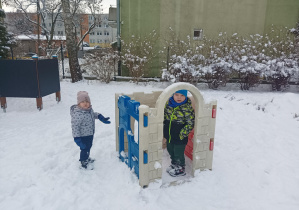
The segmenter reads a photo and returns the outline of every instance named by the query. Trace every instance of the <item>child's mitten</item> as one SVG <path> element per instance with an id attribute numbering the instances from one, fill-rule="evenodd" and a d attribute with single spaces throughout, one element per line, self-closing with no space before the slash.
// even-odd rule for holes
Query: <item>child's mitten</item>
<path id="1" fill-rule="evenodd" d="M 80 148 L 82 150 L 86 148 L 86 145 L 82 142 L 80 137 L 75 137 L 74 140 L 75 142 Z"/>
<path id="2" fill-rule="evenodd" d="M 110 124 L 112 122 L 109 121 L 110 117 L 105 118 L 103 115 L 99 114 L 98 117 L 98 119 L 102 122 L 106 124 Z"/>

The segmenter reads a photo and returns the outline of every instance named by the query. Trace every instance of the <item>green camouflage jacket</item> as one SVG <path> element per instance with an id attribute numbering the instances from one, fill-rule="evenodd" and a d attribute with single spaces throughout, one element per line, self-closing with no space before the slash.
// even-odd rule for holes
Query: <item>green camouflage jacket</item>
<path id="1" fill-rule="evenodd" d="M 191 100 L 188 98 L 187 102 L 185 104 L 178 106 L 174 108 L 170 106 L 169 107 L 169 102 L 166 103 L 164 110 L 164 125 L 163 130 L 164 138 L 166 138 L 169 143 L 178 144 L 187 144 L 188 140 L 188 136 L 194 126 L 194 122 L 195 114 L 193 109 L 191 105 Z"/>

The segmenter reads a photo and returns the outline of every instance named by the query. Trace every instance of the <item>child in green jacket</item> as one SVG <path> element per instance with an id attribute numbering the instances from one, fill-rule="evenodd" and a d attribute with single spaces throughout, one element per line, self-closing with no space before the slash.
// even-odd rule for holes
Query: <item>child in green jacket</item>
<path id="1" fill-rule="evenodd" d="M 173 95 L 166 104 L 164 110 L 164 124 L 163 131 L 164 137 L 167 142 L 167 151 L 169 152 L 171 160 L 171 165 L 167 168 L 167 172 L 172 176 L 176 177 L 185 175 L 185 160 L 184 153 L 188 140 L 188 135 L 192 130 L 194 126 L 194 122 L 195 114 L 191 104 L 191 100 L 187 96 L 187 90 L 179 90 L 173 94 Z"/>

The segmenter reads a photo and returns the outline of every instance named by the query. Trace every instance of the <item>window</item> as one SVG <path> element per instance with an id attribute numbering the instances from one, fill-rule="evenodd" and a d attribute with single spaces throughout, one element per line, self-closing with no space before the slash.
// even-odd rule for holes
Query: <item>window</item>
<path id="1" fill-rule="evenodd" d="M 95 35 L 95 32 L 90 32 L 90 35 Z"/>
<path id="2" fill-rule="evenodd" d="M 100 32 L 97 32 L 97 35 L 100 35 Z"/>
<path id="3" fill-rule="evenodd" d="M 94 39 L 90 39 L 90 43 L 95 43 L 95 40 Z"/>
<path id="4" fill-rule="evenodd" d="M 51 27 L 51 23 L 48 23 L 49 27 Z"/>
<path id="5" fill-rule="evenodd" d="M 203 36 L 203 30 L 201 29 L 194 29 L 193 40 L 201 40 Z"/>
<path id="6" fill-rule="evenodd" d="M 63 35 L 63 31 L 57 31 L 57 35 Z"/>
<path id="7" fill-rule="evenodd" d="M 101 43 L 101 39 L 100 41 L 98 38 L 97 43 Z"/>

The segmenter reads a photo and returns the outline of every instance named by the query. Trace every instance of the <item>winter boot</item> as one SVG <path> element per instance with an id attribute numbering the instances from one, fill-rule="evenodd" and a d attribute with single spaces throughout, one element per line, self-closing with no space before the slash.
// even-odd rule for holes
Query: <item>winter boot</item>
<path id="1" fill-rule="evenodd" d="M 87 160 L 88 163 L 92 163 L 96 160 L 94 159 L 89 157 Z"/>
<path id="2" fill-rule="evenodd" d="M 168 172 L 176 167 L 174 166 L 176 165 L 171 164 L 166 170 L 166 172 L 170 173 Z"/>
<path id="3" fill-rule="evenodd" d="M 84 168 L 87 169 L 88 163 L 88 161 L 86 159 L 85 161 L 81 161 L 81 165 L 83 169 Z"/>
<path id="4" fill-rule="evenodd" d="M 176 177 L 182 176 L 186 175 L 185 171 L 185 168 L 186 167 L 177 165 L 173 168 L 175 169 L 172 169 L 168 172 L 171 176 Z"/>

